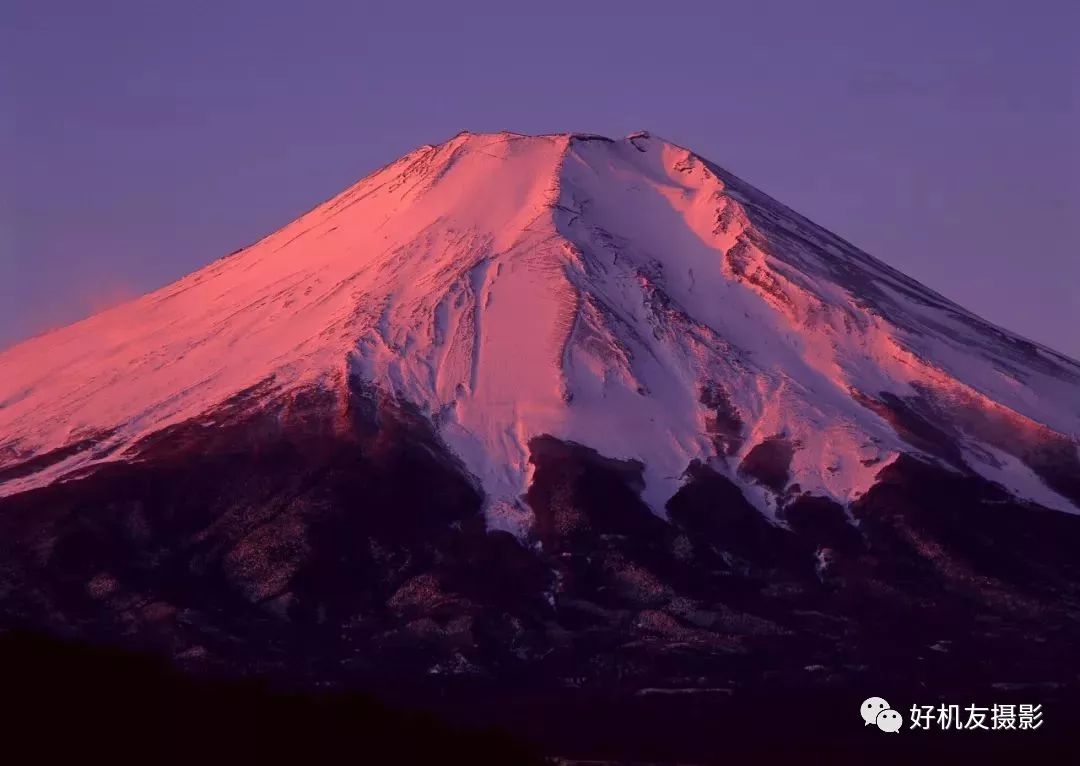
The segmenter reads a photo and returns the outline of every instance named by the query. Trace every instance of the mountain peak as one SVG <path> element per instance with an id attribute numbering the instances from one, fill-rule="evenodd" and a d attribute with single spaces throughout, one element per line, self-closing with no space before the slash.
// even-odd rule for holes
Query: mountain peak
<path id="1" fill-rule="evenodd" d="M 980 473 L 1048 507 L 1073 510 L 1080 492 L 1060 475 L 1075 466 L 1080 420 L 1080 366 L 984 322 L 806 220 L 700 156 L 641 131 L 619 140 L 586 134 L 461 133 L 439 146 L 423 146 L 372 174 L 263 240 L 155 292 L 0 354 L 0 477 L 0 494 L 18 493 L 114 461 L 137 459 L 141 442 L 172 425 L 206 417 L 242 391 L 260 391 L 251 406 L 314 389 L 345 397 L 345 381 L 354 376 L 421 412 L 486 493 L 489 524 L 521 533 L 532 521 L 522 499 L 531 478 L 529 441 L 545 434 L 643 465 L 644 499 L 659 516 L 693 464 L 707 464 L 739 480 L 756 506 L 770 515 L 796 491 L 852 503 L 871 485 L 882 468 L 904 451 Z"/>

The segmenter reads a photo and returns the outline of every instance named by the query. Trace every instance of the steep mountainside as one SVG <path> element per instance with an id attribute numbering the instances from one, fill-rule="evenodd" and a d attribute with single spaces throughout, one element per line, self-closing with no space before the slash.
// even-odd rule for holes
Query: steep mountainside
<path id="1" fill-rule="evenodd" d="M 867 490 L 880 468 L 906 449 L 935 455 L 906 422 L 916 417 L 932 420 L 951 445 L 941 460 L 970 468 L 1046 506 L 1076 512 L 1078 487 L 1054 469 L 1078 466 L 1075 443 L 1080 430 L 1080 365 L 991 326 L 822 230 L 685 149 L 642 134 L 617 142 L 595 137 L 462 134 L 441 147 L 421 147 L 267 238 L 146 297 L 10 349 L 0 357 L 0 445 L 8 495 L 101 463 L 135 457 L 139 441 L 169 425 L 206 413 L 249 386 L 265 385 L 267 398 L 314 387 L 341 395 L 351 373 L 419 407 L 484 488 L 493 525 L 524 532 L 532 516 L 519 502 L 529 483 L 527 440 L 545 433 L 591 446 L 603 454 L 644 463 L 646 501 L 660 515 L 692 460 L 710 461 L 731 474 L 759 446 L 781 442 L 791 468 L 773 491 L 791 486 L 848 503 Z M 768 491 L 753 494 L 759 507 L 776 507 Z M 714 416 L 731 435 L 708 433 Z"/>
<path id="2" fill-rule="evenodd" d="M 985 322 L 815 225 L 691 151 L 642 133 L 625 138 L 464 134 L 404 156 L 266 238 L 154 293 L 0 352 L 0 615 L 2 623 L 151 648 L 193 668 L 268 675 L 304 684 L 362 685 L 478 720 L 497 720 L 562 752 L 712 757 L 720 753 L 700 715 L 741 715 L 746 732 L 769 724 L 747 713 L 773 689 L 860 696 L 866 693 L 997 695 L 1015 685 L 1072 700 L 1080 666 L 1073 650 L 1080 635 L 1080 364 Z M 663 720 L 677 735 L 657 742 L 637 721 Z M 834 725 L 824 708 L 798 722 L 808 732 Z"/>

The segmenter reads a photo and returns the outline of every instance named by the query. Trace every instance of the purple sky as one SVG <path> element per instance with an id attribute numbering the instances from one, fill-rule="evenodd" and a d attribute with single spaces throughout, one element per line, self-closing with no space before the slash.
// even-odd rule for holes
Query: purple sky
<path id="1" fill-rule="evenodd" d="M 416 145 L 444 141 L 460 130 L 539 132 L 587 131 L 619 136 L 644 128 L 696 150 L 861 247 L 998 324 L 1080 358 L 1080 53 L 1080 5 L 1073 0 L 978 3 L 876 0 L 528 3 L 358 2 L 5 0 L 0 18 L 0 346 L 151 289 L 252 241 Z"/>

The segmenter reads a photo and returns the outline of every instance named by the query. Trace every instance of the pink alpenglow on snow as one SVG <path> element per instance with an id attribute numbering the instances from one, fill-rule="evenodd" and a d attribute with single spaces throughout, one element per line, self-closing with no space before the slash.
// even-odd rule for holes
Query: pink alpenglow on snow
<path id="1" fill-rule="evenodd" d="M 618 141 L 592 135 L 461 134 L 441 146 L 421 146 L 257 243 L 149 294 L 0 353 L 0 495 L 19 493 L 114 461 L 137 460 L 139 441 L 173 424 L 212 413 L 222 402 L 259 384 L 265 397 L 287 397 L 311 387 L 343 395 L 353 375 L 418 408 L 484 491 L 489 526 L 524 533 L 532 517 L 522 497 L 530 483 L 529 439 L 546 434 L 644 465 L 644 499 L 661 516 L 693 460 L 707 463 L 734 479 L 765 514 L 792 492 L 816 493 L 848 504 L 867 490 L 881 469 L 903 451 L 980 473 L 1018 496 L 1061 511 L 1076 512 L 1076 500 L 1046 465 L 1079 466 L 1080 364 L 987 323 L 815 225 L 693 152 L 643 133 Z M 778 443 L 791 459 L 779 483 L 747 479 L 748 456 Z M 946 434 L 954 452 L 935 450 L 934 434 Z"/>

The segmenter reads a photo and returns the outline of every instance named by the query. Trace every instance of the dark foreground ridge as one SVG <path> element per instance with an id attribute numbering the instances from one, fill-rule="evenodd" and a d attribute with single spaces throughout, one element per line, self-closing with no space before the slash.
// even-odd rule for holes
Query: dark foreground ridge
<path id="1" fill-rule="evenodd" d="M 69 756 L 72 763 L 254 763 L 258 762 L 327 763 L 346 757 L 353 763 L 390 764 L 452 763 L 541 765 L 544 760 L 500 731 L 448 727 L 429 713 L 409 712 L 385 706 L 369 696 L 352 693 L 289 692 L 260 681 L 199 678 L 179 672 L 159 657 L 125 652 L 113 648 L 60 641 L 34 634 L 16 632 L 0 635 L 0 666 L 6 710 L 3 736 L 7 753 L 34 752 L 36 762 L 55 762 Z"/>
<path id="2" fill-rule="evenodd" d="M 526 499 L 536 518 L 534 538 L 523 542 L 484 527 L 480 495 L 419 413 L 356 383 L 344 414 L 312 393 L 252 409 L 243 397 L 204 422 L 183 423 L 140 446 L 132 462 L 111 464 L 83 477 L 0 500 L 0 625 L 161 656 L 200 682 L 143 659 L 8 636 L 2 681 L 27 716 L 106 748 L 119 727 L 143 747 L 188 754 L 204 734 L 233 742 L 237 754 L 339 747 L 378 763 L 452 763 L 465 752 L 473 763 L 528 763 L 528 751 L 498 735 L 475 734 L 477 727 L 496 726 L 548 755 L 627 762 L 721 763 L 738 753 L 862 755 L 880 763 L 887 753 L 1012 753 L 1067 748 L 1079 713 L 1080 518 L 1022 504 L 986 480 L 908 456 L 881 470 L 877 485 L 848 510 L 822 498 L 791 493 L 775 526 L 748 503 L 736 483 L 703 465 L 695 465 L 661 520 L 640 501 L 641 466 L 547 436 L 530 442 L 535 477 Z M 868 696 L 883 696 L 905 714 L 912 704 L 1043 704 L 1045 722 L 1038 732 L 885 733 L 862 727 L 857 706 Z M 786 467 L 779 448 L 751 468 L 771 481 Z M 357 691 L 401 709 L 426 709 L 444 722 L 391 712 Z"/>
<path id="3" fill-rule="evenodd" d="M 4 741 L 7 752 L 33 752 L 39 762 L 101 762 L 113 764 L 272 763 L 455 764 L 505 766 L 637 766 L 667 764 L 673 738 L 709 736 L 712 756 L 699 752 L 697 760 L 678 759 L 683 766 L 751 758 L 769 763 L 843 763 L 910 764 L 914 758 L 933 764 L 976 758 L 980 764 L 1014 764 L 1036 756 L 1065 758 L 1077 752 L 1068 732 L 1080 705 L 1052 707 L 1058 726 L 1043 733 L 980 733 L 973 735 L 905 732 L 896 736 L 852 725 L 853 711 L 846 695 L 804 688 L 767 685 L 748 697 L 704 702 L 693 697 L 626 700 L 613 705 L 611 700 L 580 698 L 566 714 L 587 715 L 589 722 L 607 718 L 609 731 L 621 725 L 623 736 L 609 743 L 602 760 L 540 756 L 539 750 L 493 726 L 472 729 L 448 724 L 445 716 L 387 706 L 367 694 L 290 689 L 263 680 L 210 677 L 181 672 L 160 657 L 22 632 L 0 633 L 0 664 L 6 705 Z M 847 733 L 836 737 L 811 736 L 816 726 Z M 540 699 L 513 708 L 537 712 Z M 452 695 L 456 705 L 477 701 Z"/>

